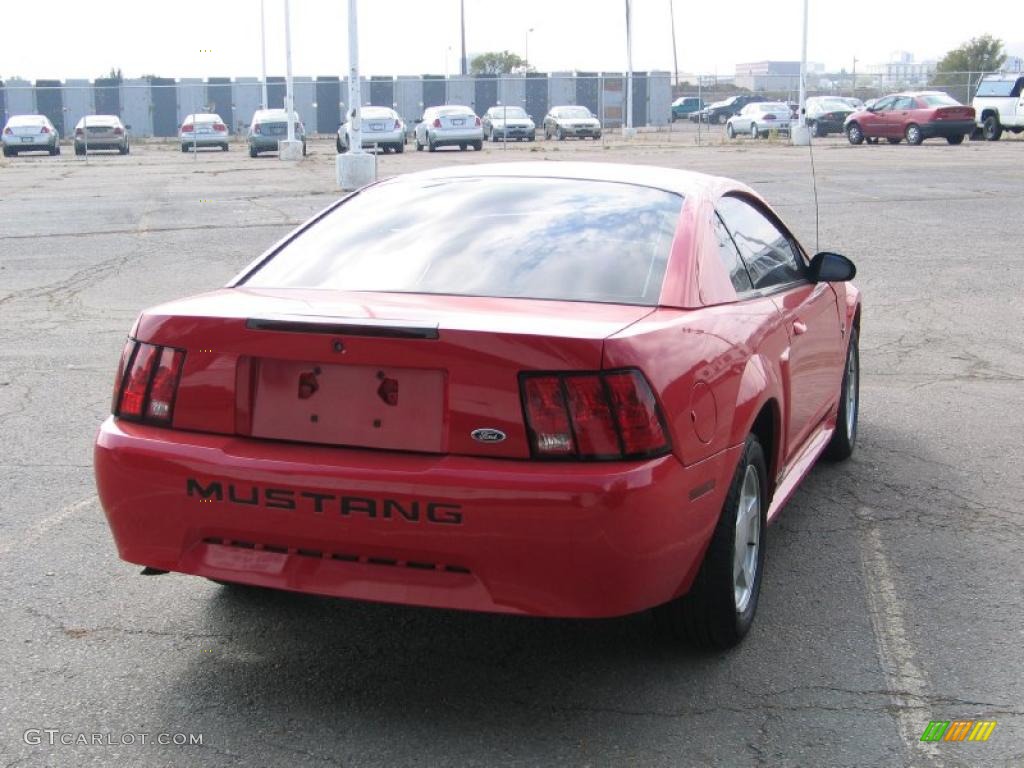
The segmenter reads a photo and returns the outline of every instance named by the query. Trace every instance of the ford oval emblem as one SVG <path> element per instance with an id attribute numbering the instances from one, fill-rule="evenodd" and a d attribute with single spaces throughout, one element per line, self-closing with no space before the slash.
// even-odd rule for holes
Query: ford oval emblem
<path id="1" fill-rule="evenodd" d="M 482 428 L 471 431 L 471 437 L 475 440 L 484 443 L 496 443 L 504 441 L 507 437 L 505 433 L 499 429 L 489 428 Z"/>

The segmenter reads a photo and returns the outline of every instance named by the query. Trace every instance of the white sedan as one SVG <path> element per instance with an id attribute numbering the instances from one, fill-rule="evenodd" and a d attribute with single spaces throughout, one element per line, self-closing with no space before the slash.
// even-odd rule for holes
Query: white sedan
<path id="1" fill-rule="evenodd" d="M 789 134 L 792 122 L 791 109 L 786 103 L 778 102 L 759 102 L 746 105 L 739 113 L 729 118 L 726 124 L 726 133 L 729 138 L 734 138 L 738 135 L 746 135 L 756 138 L 768 135 L 772 130 Z"/>

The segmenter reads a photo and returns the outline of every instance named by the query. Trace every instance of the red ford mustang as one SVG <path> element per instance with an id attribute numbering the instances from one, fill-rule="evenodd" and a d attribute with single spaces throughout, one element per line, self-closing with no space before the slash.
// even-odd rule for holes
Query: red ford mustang
<path id="1" fill-rule="evenodd" d="M 430 171 L 382 181 L 342 200 L 281 241 L 222 289 L 156 307 L 141 314 L 125 346 L 115 384 L 113 415 L 101 426 L 95 448 L 96 483 L 121 558 L 156 571 L 178 571 L 222 581 L 366 600 L 559 617 L 609 617 L 655 608 L 663 624 L 684 640 L 724 648 L 742 639 L 754 617 L 763 573 L 766 529 L 819 456 L 849 457 L 857 435 L 859 302 L 852 263 L 835 253 L 809 257 L 775 213 L 752 191 L 737 182 L 674 170 L 605 164 L 527 163 Z"/>

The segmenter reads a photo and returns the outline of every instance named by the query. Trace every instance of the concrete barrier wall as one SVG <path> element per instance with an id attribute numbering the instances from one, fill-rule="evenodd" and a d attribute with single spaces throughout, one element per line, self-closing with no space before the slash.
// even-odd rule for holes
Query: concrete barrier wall
<path id="1" fill-rule="evenodd" d="M 7 117 L 19 114 L 47 113 L 65 138 L 70 135 L 82 115 L 116 110 L 135 137 L 174 136 L 185 115 L 217 109 L 233 133 L 244 134 L 253 114 L 262 102 L 261 81 L 253 77 L 212 79 L 133 79 L 119 82 L 106 79 L 27 82 L 13 79 L 0 85 L 0 111 Z M 498 77 L 445 77 L 437 75 L 362 78 L 363 104 L 397 105 L 398 112 L 410 127 L 428 106 L 450 103 L 473 107 L 479 115 L 495 103 L 523 106 L 538 123 L 553 105 L 583 104 L 595 111 L 609 129 L 621 125 L 624 100 L 622 73 L 561 73 L 510 74 Z M 309 132 L 332 133 L 343 115 L 347 100 L 347 80 L 330 76 L 317 78 L 295 77 L 295 107 Z M 667 125 L 671 101 L 671 86 L 668 72 L 635 73 L 634 125 Z M 268 76 L 268 101 L 271 108 L 284 106 L 284 77 Z"/>

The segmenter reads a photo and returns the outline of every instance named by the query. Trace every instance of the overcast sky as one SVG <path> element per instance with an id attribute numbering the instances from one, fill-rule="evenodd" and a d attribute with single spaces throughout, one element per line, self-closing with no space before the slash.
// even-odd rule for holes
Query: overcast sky
<path id="1" fill-rule="evenodd" d="M 108 6 L 81 0 L 52 0 L 44 5 L 30 0 L 0 0 L 0 78 L 95 78 L 118 66 L 129 78 L 151 73 L 165 77 L 260 76 L 260 0 L 139 1 Z M 886 61 L 894 50 L 910 50 L 918 59 L 937 58 L 966 39 L 988 32 L 1003 38 L 1012 54 L 1024 55 L 1024 1 L 1000 0 L 975 7 L 951 0 L 911 3 L 888 0 L 811 0 L 808 59 L 825 63 L 831 69 L 850 68 L 855 55 L 859 66 Z M 524 55 L 529 28 L 529 60 L 539 71 L 589 70 L 620 71 L 625 67 L 624 0 L 465 0 L 468 51 L 509 50 Z M 680 71 L 732 74 L 735 63 L 765 59 L 796 60 L 800 55 L 802 0 L 675 0 L 675 21 Z M 448 66 L 453 75 L 459 68 L 459 0 L 360 0 L 360 57 L 363 74 L 444 74 L 449 45 Z M 347 70 L 347 0 L 292 0 L 293 73 L 311 76 L 341 74 Z M 669 0 L 634 0 L 634 69 L 672 70 L 672 51 Z M 268 74 L 285 74 L 283 0 L 266 0 Z"/>

